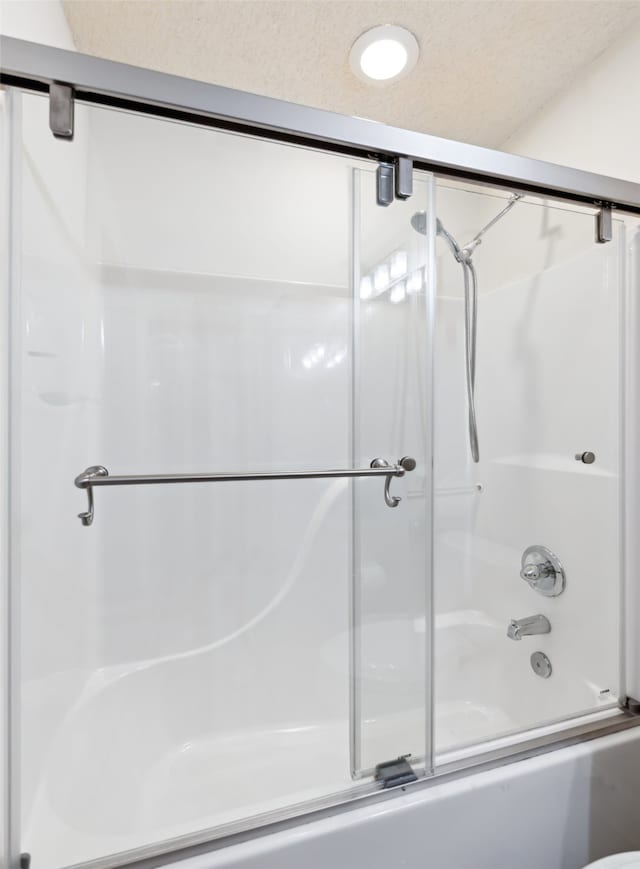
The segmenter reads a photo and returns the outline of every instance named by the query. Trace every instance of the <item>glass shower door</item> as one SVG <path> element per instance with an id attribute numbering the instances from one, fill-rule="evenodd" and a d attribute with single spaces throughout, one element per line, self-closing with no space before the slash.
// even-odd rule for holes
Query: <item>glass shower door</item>
<path id="1" fill-rule="evenodd" d="M 416 174 L 416 191 L 409 203 L 377 206 L 371 164 L 340 156 L 78 103 L 74 142 L 55 141 L 48 130 L 48 101 L 40 95 L 22 95 L 22 118 L 12 133 L 15 152 L 12 385 L 13 583 L 21 598 L 17 683 L 20 725 L 20 845 L 38 869 L 53 869 L 119 854 L 173 840 L 192 841 L 247 828 L 315 806 L 339 803 L 369 787 L 375 766 L 407 753 L 418 774 L 430 766 L 428 733 L 429 569 L 429 454 L 428 243 L 410 227 L 413 211 L 428 210 L 432 179 Z M 276 474 L 282 478 L 94 488 L 94 522 L 84 525 L 77 515 L 88 511 L 87 493 L 73 479 L 98 464 L 113 477 L 207 473 Z M 345 470 L 345 474 L 295 477 L 305 471 Z M 400 474 L 398 461 L 408 454 L 417 466 Z"/>
<path id="2" fill-rule="evenodd" d="M 469 445 L 465 367 L 463 275 L 443 237 L 437 244 L 438 276 L 435 409 L 435 598 L 436 750 L 441 757 L 452 750 L 476 750 L 488 741 L 592 714 L 615 714 L 624 689 L 620 664 L 622 587 L 625 225 L 614 219 L 611 242 L 595 242 L 595 209 L 524 196 L 511 205 L 512 193 L 443 181 L 437 186 L 438 216 L 444 229 L 471 251 L 478 279 L 476 394 L 480 462 L 473 463 Z M 480 245 L 469 242 L 489 223 Z"/>
<path id="3" fill-rule="evenodd" d="M 418 772 L 430 771 L 431 763 L 431 468 L 432 270 L 428 266 L 434 236 L 431 175 L 414 172 L 414 195 L 407 201 L 395 200 L 387 209 L 376 205 L 376 172 L 360 170 L 355 172 L 354 207 L 356 249 L 354 287 L 354 417 L 353 446 L 356 465 L 373 454 L 400 459 L 407 454 L 416 463 L 415 470 L 393 483 L 390 493 L 403 499 L 392 509 L 379 499 L 369 498 L 361 481 L 354 485 L 354 580 L 352 610 L 353 652 L 351 762 L 355 778 L 370 774 L 381 763 L 402 757 Z"/>

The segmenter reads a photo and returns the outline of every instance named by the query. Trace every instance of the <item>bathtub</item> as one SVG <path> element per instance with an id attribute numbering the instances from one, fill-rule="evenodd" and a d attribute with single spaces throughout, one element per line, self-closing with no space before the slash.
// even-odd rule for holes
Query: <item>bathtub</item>
<path id="1" fill-rule="evenodd" d="M 246 722 L 241 728 L 229 710 L 201 686 L 221 683 L 231 693 L 234 673 L 224 658 L 224 649 L 203 649 L 184 656 L 117 667 L 92 673 L 71 710 L 58 722 L 43 759 L 32 758 L 33 767 L 42 771 L 24 801 L 24 843 L 39 869 L 71 865 L 217 826 L 229 825 L 251 816 L 279 811 L 292 803 L 319 800 L 353 787 L 349 762 L 349 727 L 347 711 L 326 720 L 269 721 L 267 709 L 252 717 L 249 706 L 237 716 Z M 503 625 L 482 612 L 465 610 L 438 615 L 435 624 L 435 763 L 452 763 L 478 751 L 479 743 L 486 751 L 518 741 L 518 732 L 579 711 L 615 715 L 615 698 L 598 696 L 598 687 L 572 676 L 543 681 L 532 673 L 518 644 L 507 640 Z M 367 692 L 378 691 L 397 712 L 367 726 L 381 730 L 381 744 L 402 726 L 408 732 L 424 728 L 425 711 L 411 704 L 423 689 L 424 622 L 395 619 L 366 624 L 370 648 L 384 649 L 384 662 L 369 657 Z M 373 816 L 401 820 L 424 810 L 427 825 L 450 805 L 456 817 L 481 781 L 502 800 L 504 792 L 495 782 L 515 780 L 529 767 L 521 765 L 445 785 L 437 784 L 372 808 L 355 810 L 318 822 L 317 830 L 357 830 Z M 347 632 L 331 639 L 319 654 L 339 697 L 348 697 Z M 296 827 L 296 833 L 277 834 L 285 849 L 309 834 Z M 564 752 L 536 762 L 555 770 Z M 583 767 L 595 743 L 577 753 Z M 345 869 L 382 863 L 343 863 Z M 527 691 L 514 691 L 524 678 Z M 387 643 L 376 643 L 377 634 L 386 636 Z M 512 702 L 515 692 L 526 702 Z"/>
<path id="2" fill-rule="evenodd" d="M 454 781 L 422 787 L 377 804 L 333 813 L 315 820 L 187 858 L 177 865 L 184 869 L 382 869 L 579 869 L 600 856 L 640 848 L 640 728 L 636 728 L 488 771 L 465 776 Z M 168 865 L 159 860 L 154 866 Z"/>
<path id="3" fill-rule="evenodd" d="M 435 616 L 434 667 L 435 693 L 435 754 L 444 763 L 454 750 L 458 756 L 497 738 L 503 741 L 523 731 L 551 726 L 561 728 L 564 723 L 583 715 L 605 714 L 618 706 L 617 696 L 610 688 L 593 683 L 585 674 L 564 666 L 562 655 L 551 679 L 542 679 L 533 672 L 529 661 L 531 652 L 548 642 L 546 637 L 528 637 L 525 641 L 515 642 L 506 637 L 507 619 L 500 620 L 485 612 L 474 610 L 456 610 Z"/>

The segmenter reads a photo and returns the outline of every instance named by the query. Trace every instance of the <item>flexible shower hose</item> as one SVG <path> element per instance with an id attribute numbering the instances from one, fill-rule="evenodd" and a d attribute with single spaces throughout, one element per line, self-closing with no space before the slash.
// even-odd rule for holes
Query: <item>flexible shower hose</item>
<path id="1" fill-rule="evenodd" d="M 477 277 L 475 267 L 470 257 L 463 250 L 461 262 L 464 274 L 465 296 L 465 346 L 468 411 L 468 421 L 470 448 L 473 461 L 478 464 L 479 458 L 479 449 L 475 402 L 476 347 L 477 325 Z"/>
<path id="2" fill-rule="evenodd" d="M 447 242 L 456 260 L 463 268 L 465 307 L 465 361 L 467 394 L 469 439 L 472 458 L 476 464 L 479 460 L 479 450 L 475 402 L 476 343 L 477 327 L 477 276 L 471 257 L 471 251 L 460 247 L 454 238 L 438 220 L 437 228 L 438 232 Z"/>

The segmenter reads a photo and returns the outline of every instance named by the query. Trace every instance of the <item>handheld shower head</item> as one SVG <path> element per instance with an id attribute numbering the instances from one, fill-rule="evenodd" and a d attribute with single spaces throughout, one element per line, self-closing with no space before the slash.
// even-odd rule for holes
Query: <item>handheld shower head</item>
<path id="1" fill-rule="evenodd" d="M 425 236 L 427 232 L 427 213 L 424 211 L 419 211 L 414 213 L 410 221 L 412 226 L 415 231 Z"/>
<path id="2" fill-rule="evenodd" d="M 410 222 L 414 230 L 423 235 L 427 234 L 427 211 L 417 211 L 411 218 Z M 436 230 L 437 234 L 442 234 L 443 230 L 442 224 L 438 218 L 436 218 Z"/>

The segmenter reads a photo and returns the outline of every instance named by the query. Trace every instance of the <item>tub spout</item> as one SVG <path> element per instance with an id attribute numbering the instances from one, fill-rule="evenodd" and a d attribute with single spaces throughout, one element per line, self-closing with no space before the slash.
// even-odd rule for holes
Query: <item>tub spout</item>
<path id="1" fill-rule="evenodd" d="M 508 626 L 507 635 L 510 639 L 517 640 L 521 640 L 523 636 L 546 634 L 551 631 L 551 626 L 549 621 L 544 615 L 539 614 L 516 620 L 511 620 Z"/>

